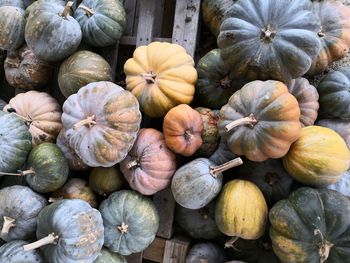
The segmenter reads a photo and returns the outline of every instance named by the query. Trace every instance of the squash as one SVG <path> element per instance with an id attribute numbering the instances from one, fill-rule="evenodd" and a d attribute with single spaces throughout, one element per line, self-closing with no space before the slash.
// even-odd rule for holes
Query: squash
<path id="1" fill-rule="evenodd" d="M 330 0 L 324 1 L 312 1 L 313 7 L 313 11 L 321 22 L 321 27 L 318 33 L 318 36 L 321 41 L 321 49 L 318 55 L 314 60 L 308 72 L 308 75 L 313 75 L 322 73 L 332 62 L 341 59 L 346 56 L 349 50 L 350 44 L 350 7 L 343 5 L 340 1 Z"/>
<path id="2" fill-rule="evenodd" d="M 79 23 L 74 18 L 69 15 L 70 8 L 72 7 L 73 1 L 69 1 L 64 8 L 59 1 L 43 1 L 31 8 L 25 28 L 25 39 L 28 46 L 38 58 L 48 61 L 59 61 L 71 55 L 78 47 L 82 38 L 82 32 Z"/>
<path id="3" fill-rule="evenodd" d="M 163 122 L 163 129 L 166 145 L 173 151 L 184 156 L 190 156 L 194 154 L 201 146 L 203 141 L 202 142 L 201 134 L 203 130 L 203 122 L 200 114 L 189 106 L 185 104 L 180 104 L 169 111 L 166 115 Z"/>
<path id="4" fill-rule="evenodd" d="M 220 135 L 225 138 L 229 147 L 234 154 L 246 156 L 249 160 L 258 162 L 263 161 L 269 158 L 281 158 L 287 153 L 292 143 L 299 138 L 301 132 L 300 115 L 300 111 L 297 100 L 288 91 L 286 85 L 281 82 L 272 80 L 266 81 L 261 81 L 257 80 L 247 84 L 241 89 L 233 94 L 226 105 L 221 108 L 220 113 L 220 118 L 218 124 Z"/>
<path id="5" fill-rule="evenodd" d="M 176 169 L 176 155 L 170 151 L 165 142 L 164 135 L 160 132 L 152 128 L 140 129 L 135 143 L 124 160 L 120 164 L 120 169 L 131 188 L 145 195 L 151 195 L 164 189 L 170 184 L 173 175 Z"/>
<path id="6" fill-rule="evenodd" d="M 23 0 L 0 0 L 0 7 L 3 6 L 11 6 L 18 7 L 22 9 L 25 9 L 23 2 Z"/>
<path id="7" fill-rule="evenodd" d="M 334 118 L 349 119 L 350 117 L 350 97 L 349 93 L 350 79 L 350 67 L 345 67 L 336 71 L 332 71 L 325 75 L 317 87 L 318 92 L 320 97 L 319 101 L 320 103 L 321 109 Z"/>
<path id="8" fill-rule="evenodd" d="M 124 178 L 118 167 L 114 166 L 106 168 L 102 167 L 96 167 L 91 170 L 89 178 L 89 187 L 94 191 L 99 194 L 103 196 L 106 196 L 110 194 L 115 191 L 119 190 L 122 186 L 124 182 Z"/>
<path id="9" fill-rule="evenodd" d="M 239 157 L 221 165 L 217 166 L 207 158 L 198 158 L 184 165 L 177 170 L 172 179 L 171 188 L 173 195 L 177 203 L 186 208 L 191 209 L 199 209 L 205 206 L 217 196 L 221 190 L 223 177 L 222 172 L 242 164 L 242 161 Z"/>
<path id="10" fill-rule="evenodd" d="M 296 180 L 304 184 L 316 187 L 324 186 L 335 183 L 340 180 L 341 177 L 344 172 L 349 169 L 350 161 L 350 152 L 343 138 L 339 134 L 328 128 L 316 126 L 309 126 L 302 129 L 301 137 L 292 145 L 289 152 L 283 159 L 283 164 L 287 172 Z"/>
<path id="11" fill-rule="evenodd" d="M 96 263 L 127 263 L 127 261 L 125 257 L 116 253 L 114 253 L 105 248 L 102 248 L 97 259 L 93 262 Z"/>
<path id="12" fill-rule="evenodd" d="M 1 110 L 8 104 L 6 102 L 0 99 L 0 110 Z"/>
<path id="13" fill-rule="evenodd" d="M 347 246 L 349 242 L 348 237 L 350 229 L 350 220 L 349 216 L 350 210 L 350 199 L 347 197 L 335 191 L 326 189 L 315 189 L 304 187 L 294 192 L 286 199 L 280 201 L 269 211 L 269 219 L 271 223 L 270 234 L 274 251 L 282 263 L 289 263 L 306 262 L 310 263 L 341 262 L 347 262 L 350 256 L 350 252 Z"/>
<path id="14" fill-rule="evenodd" d="M 1 231 L 0 236 L 4 241 L 21 240 L 28 239 L 34 237 L 37 225 L 37 217 L 39 213 L 47 204 L 46 199 L 29 188 L 30 187 L 17 185 L 15 186 L 7 187 L 0 190 L 0 221 Z"/>
<path id="15" fill-rule="evenodd" d="M 5 73 L 7 82 L 12 86 L 16 88 L 29 89 L 29 90 L 42 88 L 50 82 L 53 76 L 53 67 L 47 62 L 37 58 L 31 50 L 26 46 L 28 45 L 23 45 L 20 49 L 13 51 L 8 51 L 6 59 L 4 65 Z"/>
<path id="16" fill-rule="evenodd" d="M 216 206 L 215 217 L 216 223 L 222 233 L 232 237 L 229 241 L 226 242 L 225 247 L 232 247 L 235 241 L 239 238 L 250 240 L 259 239 L 264 233 L 267 221 L 268 209 L 266 202 L 262 193 L 254 183 L 244 180 L 235 179 L 229 182 L 225 185 L 220 195 Z"/>
<path id="17" fill-rule="evenodd" d="M 128 59 L 124 66 L 124 70 L 126 78 L 127 89 L 133 93 L 139 101 L 142 109 L 149 117 L 164 117 L 169 110 L 179 104 L 190 104 L 193 98 L 195 90 L 195 85 L 197 78 L 197 73 L 194 67 L 194 62 L 192 57 L 186 53 L 186 51 L 182 46 L 175 44 L 157 42 L 153 42 L 147 46 L 141 46 L 136 49 L 133 54 L 133 58 Z"/>
<path id="18" fill-rule="evenodd" d="M 99 209 L 102 215 L 105 229 L 105 238 L 104 245 L 111 251 L 124 255 L 129 255 L 133 253 L 137 253 L 142 251 L 150 245 L 154 239 L 159 226 L 159 216 L 156 208 L 150 199 L 147 198 L 136 192 L 129 190 L 122 190 L 113 193 L 106 199 L 102 202 Z"/>
<path id="19" fill-rule="evenodd" d="M 228 69 L 230 69 L 230 77 L 236 79 L 259 80 L 275 79 L 286 83 L 305 74 L 309 69 L 313 60 L 319 53 L 321 46 L 319 38 L 317 34 L 320 28 L 320 22 L 312 11 L 311 1 L 305 0 L 292 1 L 280 0 L 238 0 L 225 14 L 225 18 L 221 25 L 218 41 L 221 56 Z"/>
<path id="20" fill-rule="evenodd" d="M 47 263 L 93 263 L 98 256 L 103 245 L 104 237 L 103 235 L 104 229 L 102 218 L 98 210 L 91 208 L 87 202 L 79 199 L 67 199 L 58 201 L 44 208 L 39 214 L 37 222 L 37 228 L 36 235 L 39 240 L 33 243 L 23 246 L 24 251 L 30 251 L 40 247 L 45 257 Z"/>
<path id="21" fill-rule="evenodd" d="M 189 251 L 186 257 L 186 263 L 222 263 L 226 262 L 226 257 L 225 253 L 222 248 L 221 248 L 217 245 L 213 243 L 199 243 L 193 246 Z"/>
<path id="22" fill-rule="evenodd" d="M 347 196 L 350 197 L 350 171 L 348 170 L 343 174 L 338 182 L 334 184 L 331 184 L 326 187 L 327 189 L 331 189 L 339 192 L 342 194 Z"/>
<path id="23" fill-rule="evenodd" d="M 292 79 L 287 85 L 288 90 L 297 100 L 299 105 L 300 111 L 300 120 L 302 127 L 307 126 L 313 125 L 316 120 L 318 115 L 319 105 L 318 101 L 319 97 L 317 90 L 314 86 L 310 84 L 308 80 L 304 78 Z"/>
<path id="24" fill-rule="evenodd" d="M 217 165 L 220 165 L 229 161 L 230 160 L 234 159 L 236 156 L 236 155 L 232 153 L 224 139 L 225 138 L 220 138 L 220 141 L 218 147 L 215 151 L 208 159 Z"/>
<path id="25" fill-rule="evenodd" d="M 345 120 L 335 119 L 323 119 L 316 122 L 316 124 L 317 126 L 321 126 L 329 128 L 337 132 L 345 141 L 349 149 L 350 149 L 350 122 Z"/>
<path id="26" fill-rule="evenodd" d="M 27 127 L 22 120 L 13 114 L 10 114 L 0 111 L 0 172 L 10 172 L 15 171 L 23 166 L 32 147 L 31 140 L 31 135 Z"/>
<path id="27" fill-rule="evenodd" d="M 78 92 L 80 88 L 92 82 L 103 81 L 112 81 L 112 70 L 110 66 L 106 60 L 101 56 L 95 53 L 86 50 L 82 50 L 76 52 L 64 61 L 61 65 L 59 70 L 58 79 L 58 84 L 61 91 L 63 95 L 67 98 L 71 95 Z"/>
<path id="28" fill-rule="evenodd" d="M 79 23 L 81 27 L 83 36 L 83 41 L 93 46 L 100 47 L 105 47 L 113 44 L 120 39 L 126 25 L 126 14 L 122 2 L 113 0 L 101 0 L 97 1 L 93 0 L 83 0 L 76 10 L 74 16 L 74 17 Z"/>
<path id="29" fill-rule="evenodd" d="M 102 81 L 88 84 L 79 90 L 77 94 L 71 95 L 65 102 L 63 106 L 62 122 L 65 130 L 64 136 L 65 136 L 76 153 L 87 165 L 94 167 L 102 166 L 105 167 L 110 167 L 123 160 L 134 143 L 141 123 L 141 115 L 137 99 L 129 92 L 117 85 L 111 82 Z"/>
<path id="30" fill-rule="evenodd" d="M 24 251 L 23 246 L 27 244 L 29 242 L 20 240 L 15 240 L 17 241 L 13 241 L 6 243 L 0 247 L 0 262 L 13 263 L 29 262 L 32 263 L 43 263 L 45 262 L 40 252 L 36 250 L 28 251 Z"/>
<path id="31" fill-rule="evenodd" d="M 47 93 L 32 90 L 25 93 L 20 93 L 10 100 L 8 105 L 3 108 L 4 111 L 15 113 L 25 121 L 29 127 L 29 130 L 32 136 L 32 142 L 33 146 L 39 145 L 40 143 L 47 142 L 54 142 L 62 127 L 61 118 L 61 107 L 58 103 L 57 100 Z"/>
<path id="32" fill-rule="evenodd" d="M 24 42 L 25 26 L 26 22 L 25 17 L 25 12 L 22 8 L 14 6 L 0 6 L 0 29 L 1 27 L 0 36 L 0 49 L 9 50 L 15 50 L 19 48 Z"/>

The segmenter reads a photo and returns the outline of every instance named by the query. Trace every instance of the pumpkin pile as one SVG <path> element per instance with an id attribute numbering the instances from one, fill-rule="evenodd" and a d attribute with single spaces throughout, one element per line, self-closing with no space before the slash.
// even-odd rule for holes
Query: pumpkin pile
<path id="1" fill-rule="evenodd" d="M 6 59 L 0 60 L 8 85 L 25 90 L 7 101 L 0 102 L 0 262 L 57 263 L 105 263 L 126 262 L 126 256 L 143 251 L 154 241 L 163 215 L 152 201 L 152 196 L 168 187 L 177 204 L 174 218 L 178 233 L 190 237 L 193 245 L 187 255 L 186 263 L 223 263 L 230 260 L 251 263 L 328 263 L 349 262 L 350 256 L 350 96 L 350 66 L 328 71 L 331 63 L 346 56 L 350 48 L 350 8 L 335 0 L 202 0 L 204 30 L 210 30 L 218 44 L 203 52 L 198 48 L 196 61 L 178 44 L 155 42 L 137 48 L 124 64 L 125 82 L 116 84 L 111 66 L 97 51 L 116 43 L 122 36 L 126 23 L 126 13 L 122 3 L 116 0 L 84 0 L 73 10 L 73 1 L 49 0 L 0 0 L 0 57 L 6 53 Z M 65 99 L 63 103 L 44 88 L 52 82 Z M 324 75 L 319 84 L 314 84 L 318 74 Z M 58 79 L 50 78 L 56 66 Z"/>

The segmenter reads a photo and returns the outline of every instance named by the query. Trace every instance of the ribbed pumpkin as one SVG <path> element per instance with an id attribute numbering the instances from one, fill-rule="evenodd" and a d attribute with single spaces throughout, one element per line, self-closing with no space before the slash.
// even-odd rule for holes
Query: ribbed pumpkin
<path id="1" fill-rule="evenodd" d="M 328 186 L 325 188 L 330 189 L 340 192 L 340 193 L 349 197 L 350 197 L 350 172 L 349 170 L 342 174 L 342 175 L 340 179 L 337 183 L 328 185 Z"/>
<path id="2" fill-rule="evenodd" d="M 166 188 L 170 183 L 173 175 L 176 169 L 176 155 L 170 151 L 165 142 L 164 135 L 160 132 L 151 128 L 141 129 L 133 146 L 124 160 L 120 164 L 120 169 L 131 188 L 145 195 L 151 195 Z"/>
<path id="3" fill-rule="evenodd" d="M 317 127 L 318 126 L 321 126 L 329 128 L 335 131 L 340 135 L 342 136 L 342 137 L 345 141 L 349 149 L 350 149 L 350 122 L 346 120 L 334 119 L 324 119 L 316 122 Z"/>
<path id="4" fill-rule="evenodd" d="M 287 172 L 298 181 L 311 186 L 325 186 L 337 182 L 345 171 L 349 169 L 350 161 L 350 152 L 343 138 L 339 134 L 328 128 L 316 126 L 310 126 L 302 129 L 302 133 L 300 137 L 291 147 L 289 152 L 283 159 L 283 164 Z"/>
<path id="5" fill-rule="evenodd" d="M 241 89 L 232 95 L 227 104 L 221 108 L 218 125 L 221 136 L 226 138 L 228 145 L 232 152 L 238 155 L 245 155 L 250 161 L 263 161 L 269 158 L 281 158 L 287 153 L 292 143 L 299 137 L 301 132 L 300 115 L 300 111 L 297 100 L 288 91 L 286 85 L 278 81 L 254 81 L 247 84 Z"/>
<path id="6" fill-rule="evenodd" d="M 109 168 L 101 167 L 96 167 L 91 170 L 89 178 L 89 186 L 92 190 L 101 195 L 106 196 L 110 194 L 115 191 L 119 190 L 122 186 L 124 182 L 124 178 L 118 167 L 114 166 L 112 167 L 107 167 Z"/>
<path id="7" fill-rule="evenodd" d="M 124 66 L 124 70 L 126 77 L 127 89 L 131 91 L 139 100 L 142 109 L 149 117 L 164 117 L 169 110 L 179 104 L 188 104 L 192 101 L 195 90 L 194 86 L 197 79 L 197 73 L 194 67 L 194 62 L 191 56 L 187 54 L 185 49 L 179 45 L 175 44 L 157 42 L 153 42 L 147 46 L 138 47 L 134 52 L 133 57 L 128 60 Z"/>
<path id="8" fill-rule="evenodd" d="M 186 263 L 221 263 L 226 262 L 226 256 L 224 250 L 217 245 L 213 243 L 199 243 L 193 246 L 189 251 L 186 257 Z"/>
<path id="9" fill-rule="evenodd" d="M 24 262 L 37 263 L 43 263 L 45 262 L 40 252 L 36 250 L 28 251 L 24 251 L 23 246 L 28 244 L 28 241 L 17 240 L 15 241 L 9 242 L 5 244 L 0 247 L 0 262 L 13 263 L 20 263 Z"/>
<path id="10" fill-rule="evenodd" d="M 103 81 L 112 81 L 112 70 L 110 66 L 106 60 L 101 56 L 95 53 L 85 50 L 76 52 L 68 58 L 61 64 L 58 76 L 58 84 L 60 89 L 62 93 L 66 98 L 75 93 L 77 93 L 80 88 L 92 82 Z"/>
<path id="11" fill-rule="evenodd" d="M 217 165 L 220 165 L 233 159 L 237 156 L 233 153 L 232 152 L 227 145 L 227 144 L 224 139 L 225 138 L 220 138 L 220 142 L 217 149 L 215 151 L 208 159 Z"/>
<path id="12" fill-rule="evenodd" d="M 102 81 L 88 84 L 79 90 L 77 94 L 71 95 L 65 102 L 63 106 L 62 122 L 65 130 L 65 136 L 68 140 L 71 147 L 75 149 L 76 154 L 88 165 L 94 167 L 101 166 L 106 167 L 110 167 L 124 159 L 131 148 L 136 139 L 137 133 L 140 127 L 141 118 L 141 114 L 139 110 L 139 104 L 136 98 L 129 92 L 117 85 L 111 82 Z"/>
<path id="13" fill-rule="evenodd" d="M 127 261 L 125 257 L 116 253 L 114 253 L 105 248 L 102 248 L 97 259 L 93 262 L 96 263 L 127 263 Z"/>
<path id="14" fill-rule="evenodd" d="M 1 30 L 0 33 L 0 49 L 9 50 L 15 50 L 19 48 L 23 44 L 24 40 L 24 36 L 26 20 L 25 19 L 25 12 L 22 8 L 14 6 L 0 6 L 0 26 Z"/>

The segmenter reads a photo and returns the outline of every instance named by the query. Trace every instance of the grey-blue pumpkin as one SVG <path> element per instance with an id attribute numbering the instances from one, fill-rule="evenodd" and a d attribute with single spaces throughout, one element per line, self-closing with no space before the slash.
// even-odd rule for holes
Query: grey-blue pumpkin
<path id="1" fill-rule="evenodd" d="M 96 263 L 127 263 L 127 261 L 125 257 L 117 253 L 114 253 L 103 247 L 99 254 L 98 258 L 93 262 Z"/>
<path id="2" fill-rule="evenodd" d="M 23 44 L 24 40 L 25 26 L 26 23 L 25 18 L 25 11 L 21 7 L 13 6 L 0 6 L 0 49 L 9 50 L 15 50 L 19 48 Z"/>
<path id="3" fill-rule="evenodd" d="M 24 251 L 23 246 L 28 244 L 28 242 L 26 241 L 20 240 L 16 240 L 3 244 L 0 248 L 0 262 L 5 263 L 45 263 L 45 262 L 39 250 Z"/>

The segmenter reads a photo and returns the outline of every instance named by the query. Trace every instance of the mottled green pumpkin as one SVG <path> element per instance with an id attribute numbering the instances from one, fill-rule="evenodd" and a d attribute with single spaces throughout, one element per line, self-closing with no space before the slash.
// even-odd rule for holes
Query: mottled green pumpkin
<path id="1" fill-rule="evenodd" d="M 96 263 L 127 263 L 127 261 L 125 257 L 117 253 L 114 253 L 105 248 L 102 248 L 97 259 L 93 262 Z"/>
<path id="2" fill-rule="evenodd" d="M 186 263 L 222 263 L 226 262 L 226 256 L 224 250 L 217 245 L 213 243 L 199 243 L 195 245 L 189 250 L 189 251 L 186 257 Z"/>
<path id="3" fill-rule="evenodd" d="M 122 173 L 121 172 L 118 167 L 114 166 L 112 167 L 96 167 L 91 170 L 89 178 L 89 185 L 92 190 L 101 195 L 106 196 L 110 194 L 115 191 L 119 190 L 122 186 L 124 182 L 124 178 Z"/>
<path id="4" fill-rule="evenodd" d="M 16 241 L 12 241 L 4 244 L 0 247 L 0 262 L 7 263 L 45 263 L 45 261 L 41 254 L 39 250 L 24 251 L 23 246 L 28 244 L 28 241 L 17 240 Z"/>
<path id="5" fill-rule="evenodd" d="M 26 21 L 25 20 L 25 12 L 22 8 L 14 6 L 0 6 L 0 49 L 9 50 L 14 50 L 19 48 L 23 44 L 24 40 L 24 33 Z"/>

